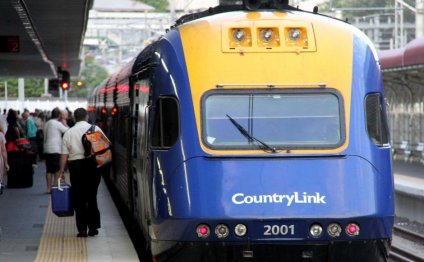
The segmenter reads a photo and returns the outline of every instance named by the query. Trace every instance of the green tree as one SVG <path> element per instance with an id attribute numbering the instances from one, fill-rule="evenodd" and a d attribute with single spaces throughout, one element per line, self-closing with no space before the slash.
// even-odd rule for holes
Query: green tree
<path id="1" fill-rule="evenodd" d="M 41 97 L 44 92 L 44 78 L 24 78 L 25 84 L 25 97 Z M 0 97 L 4 97 L 5 95 L 5 82 L 7 82 L 8 92 L 8 97 L 18 97 L 18 79 L 16 78 L 0 78 Z"/>
<path id="2" fill-rule="evenodd" d="M 138 1 L 145 4 L 149 5 L 155 8 L 157 12 L 164 12 L 168 10 L 168 6 L 169 6 L 168 0 L 136 0 Z"/>
<path id="3" fill-rule="evenodd" d="M 18 79 L 14 78 L 0 78 L 0 99 L 3 99 L 5 96 L 5 82 L 7 82 L 7 89 L 8 97 L 17 97 L 18 95 Z"/>
<path id="4" fill-rule="evenodd" d="M 71 86 L 68 92 L 68 97 L 77 97 L 86 98 L 88 94 L 90 89 L 100 84 L 103 80 L 107 78 L 108 74 L 106 70 L 99 65 L 94 63 L 92 59 L 87 59 L 85 66 L 82 70 L 80 77 L 71 77 Z M 25 97 L 41 97 L 44 93 L 44 78 L 25 78 Z M 5 83 L 7 80 L 8 93 L 8 97 L 18 97 L 18 78 L 0 78 L 0 99 L 4 98 L 5 94 Z M 80 88 L 76 84 L 78 80 L 82 80 L 83 84 Z"/>
<path id="5" fill-rule="evenodd" d="M 39 97 L 43 95 L 44 93 L 44 88 L 45 84 L 44 82 L 44 78 L 29 78 L 25 79 L 25 97 Z"/>
<path id="6" fill-rule="evenodd" d="M 91 89 L 95 87 L 108 77 L 108 74 L 105 68 L 95 63 L 91 57 L 85 60 L 85 65 L 81 72 L 81 75 L 79 79 L 72 79 L 71 89 L 68 93 L 69 96 L 86 97 Z M 81 80 L 84 84 L 80 87 L 77 87 L 76 84 L 77 80 Z"/>

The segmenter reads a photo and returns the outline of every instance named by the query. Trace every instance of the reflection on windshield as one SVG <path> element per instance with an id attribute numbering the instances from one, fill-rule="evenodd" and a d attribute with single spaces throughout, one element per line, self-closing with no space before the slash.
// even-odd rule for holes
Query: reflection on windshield
<path id="1" fill-rule="evenodd" d="M 341 115 L 338 96 L 332 92 L 326 91 L 319 91 L 306 93 L 281 91 L 277 93 L 274 91 L 269 94 L 244 91 L 224 91 L 211 94 L 204 99 L 203 126 L 204 141 L 212 148 L 233 149 L 244 148 L 248 149 L 257 148 L 257 145 L 252 144 L 252 139 L 247 139 L 237 126 L 228 120 L 227 114 L 245 130 L 249 136 L 259 139 L 272 148 L 282 149 L 291 148 L 326 148 L 338 146 L 342 141 Z"/>

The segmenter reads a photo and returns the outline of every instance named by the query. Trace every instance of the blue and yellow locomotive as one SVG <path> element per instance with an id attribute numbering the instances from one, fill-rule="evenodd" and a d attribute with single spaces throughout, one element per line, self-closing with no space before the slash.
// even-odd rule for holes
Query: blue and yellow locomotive
<path id="1" fill-rule="evenodd" d="M 89 110 L 101 120 L 114 145 L 114 162 L 109 177 L 144 233 L 155 261 L 386 261 L 389 253 L 394 216 L 394 199 L 389 138 L 381 74 L 375 50 L 363 33 L 347 23 L 314 13 L 305 12 L 276 1 L 262 8 L 247 1 L 244 6 L 221 6 L 180 18 L 174 27 L 162 37 L 144 49 L 131 63 L 93 90 L 89 100 Z"/>

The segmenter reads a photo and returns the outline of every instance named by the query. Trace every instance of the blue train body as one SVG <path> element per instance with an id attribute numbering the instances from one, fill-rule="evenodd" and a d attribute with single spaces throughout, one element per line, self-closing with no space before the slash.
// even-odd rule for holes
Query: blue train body
<path id="1" fill-rule="evenodd" d="M 342 88 L 327 75 L 321 78 L 329 83 L 327 88 L 319 84 L 310 88 L 308 80 L 317 76 L 298 77 L 296 88 L 292 84 L 300 72 L 287 73 L 288 84 L 274 87 L 256 87 L 256 83 L 263 83 L 267 76 L 259 74 L 254 85 L 244 82 L 247 87 L 235 86 L 245 78 L 256 78 L 248 75 L 228 76 L 229 88 L 218 87 L 227 76 L 212 72 L 217 69 L 205 62 L 205 68 L 199 68 L 190 53 L 197 48 L 194 39 L 186 33 L 198 30 L 196 23 L 225 31 L 225 24 L 240 24 L 240 16 L 250 16 L 249 12 L 239 11 L 234 17 L 233 13 L 216 14 L 190 22 L 186 28 L 176 27 L 144 51 L 124 70 L 116 74 L 94 91 L 90 99 L 90 109 L 104 121 L 111 120 L 110 135 L 116 147 L 114 154 L 125 161 L 125 168 L 119 167 L 123 161 L 114 164 L 111 180 L 126 182 L 115 184 L 143 231 L 156 261 L 166 260 L 179 261 L 268 261 L 365 261 L 387 261 L 394 218 L 393 182 L 390 147 L 388 140 L 381 73 L 374 51 L 362 34 L 339 21 L 326 18 L 310 18 L 316 16 L 295 11 L 264 12 L 252 18 L 259 25 L 262 17 L 284 24 L 286 19 L 292 21 L 298 16 L 302 23 L 308 21 L 318 27 L 321 23 L 334 24 L 337 29 L 351 33 L 350 67 L 346 69 L 350 85 Z M 326 145 L 293 145 L 264 149 L 248 145 L 232 148 L 216 146 L 205 133 L 207 129 L 208 97 L 230 92 L 236 99 L 245 92 L 278 98 L 287 94 L 324 94 L 339 100 L 340 131 L 337 143 Z M 213 130 L 226 139 L 231 136 L 224 131 L 232 123 L 224 118 L 210 118 L 225 124 Z M 206 74 L 196 77 L 207 84 L 206 75 L 215 86 L 198 91 L 195 74 Z M 325 42 L 315 28 L 316 50 L 303 56 L 318 54 Z M 251 53 L 245 48 L 227 61 L 241 59 L 245 56 L 255 57 L 257 51 Z M 316 62 L 314 66 L 330 67 L 317 75 L 331 72 L 331 62 L 337 62 L 337 56 L 334 61 Z M 252 59 L 272 61 L 276 53 L 266 53 Z M 335 223 L 342 230 L 334 235 L 328 232 Z M 243 225 L 247 231 L 244 235 L 236 233 L 238 225 Z M 125 147 L 119 144 L 124 132 L 128 133 Z M 274 128 L 292 130 L 290 126 L 281 126 L 277 124 Z M 125 122 L 120 121 L 120 114 L 130 120 Z M 111 116 L 112 108 L 117 108 L 117 115 Z M 226 230 L 219 231 L 219 225 L 227 226 Z M 280 61 L 267 66 L 281 66 Z M 307 61 L 299 64 L 308 68 Z M 257 71 L 261 71 L 261 66 L 254 65 Z M 205 60 L 213 60 L 206 53 Z M 194 41 L 193 46 L 188 47 L 189 41 Z M 224 39 L 226 34 L 218 32 Z"/>

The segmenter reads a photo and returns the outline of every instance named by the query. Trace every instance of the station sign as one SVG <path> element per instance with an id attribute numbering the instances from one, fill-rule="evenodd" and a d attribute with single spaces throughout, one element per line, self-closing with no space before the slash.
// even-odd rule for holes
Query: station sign
<path id="1" fill-rule="evenodd" d="M 19 36 L 1 36 L 0 34 L 0 53 L 19 53 L 20 51 L 20 41 Z"/>

